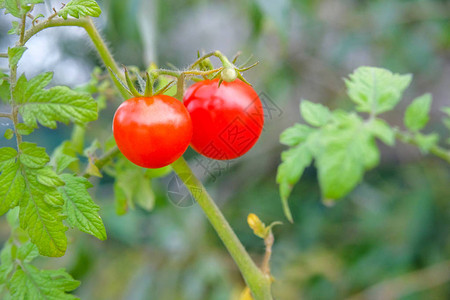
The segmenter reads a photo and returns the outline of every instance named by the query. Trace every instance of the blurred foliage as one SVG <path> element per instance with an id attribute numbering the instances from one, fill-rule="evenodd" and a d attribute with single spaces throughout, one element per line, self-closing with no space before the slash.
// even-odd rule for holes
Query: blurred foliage
<path id="1" fill-rule="evenodd" d="M 306 170 L 302 183 L 295 187 L 290 202 L 295 224 L 286 223 L 281 209 L 275 175 L 282 147 L 277 143 L 280 132 L 298 121 L 299 98 L 316 99 L 332 108 L 347 108 L 349 104 L 341 78 L 360 65 L 380 66 L 401 73 L 413 73 L 416 84 L 406 95 L 405 107 L 412 96 L 430 90 L 434 99 L 429 126 L 445 134 L 440 107 L 448 103 L 450 67 L 450 5 L 448 1 L 416 0 L 340 1 L 294 0 L 210 1 L 198 0 L 179 1 L 171 0 L 110 0 L 99 2 L 104 12 L 99 23 L 118 61 L 147 68 L 145 57 L 152 57 L 162 67 L 168 62 L 184 67 L 195 58 L 196 50 L 220 49 L 230 56 L 240 49 L 261 62 L 256 71 L 248 72 L 247 77 L 275 110 L 267 116 L 265 130 L 255 149 L 212 178 L 196 161 L 196 154 L 190 149 L 187 154 L 192 166 L 203 179 L 239 236 L 256 260 L 261 260 L 264 250 L 262 241 L 252 233 L 245 220 L 249 212 L 256 213 L 266 224 L 281 219 L 286 225 L 274 227 L 275 241 L 271 266 L 275 277 L 274 294 L 276 299 L 344 299 L 357 294 L 381 282 L 388 282 L 434 265 L 445 265 L 450 258 L 450 188 L 450 167 L 434 157 L 422 157 L 417 150 L 399 144 L 394 151 L 381 145 L 382 165 L 369 172 L 354 192 L 331 208 L 321 204 L 316 173 L 312 167 Z M 136 299 L 225 300 L 237 298 L 244 286 L 238 270 L 197 205 L 185 208 L 176 207 L 167 199 L 167 188 L 170 178 L 153 180 L 154 208 L 149 212 L 137 207 L 121 217 L 116 214 L 112 181 L 106 174 L 91 192 L 100 206 L 109 238 L 104 243 L 71 231 L 73 238 L 69 251 L 62 259 L 38 259 L 41 266 L 52 268 L 66 266 L 74 278 L 83 282 L 75 292 L 82 299 Z M 405 285 L 378 285 L 379 289 L 371 290 L 370 299 L 386 299 L 386 293 L 393 299 L 445 299 L 450 297 L 449 272 L 444 273 L 439 280 L 427 275 Z M 104 142 L 110 135 L 112 114 L 121 100 L 111 95 L 101 118 L 89 126 L 88 139 Z M 59 138 L 49 131 L 42 130 L 30 138 L 56 147 Z M 398 112 L 388 113 L 390 123 L 402 126 L 401 106 Z M 154 43 L 149 46 L 142 35 L 149 31 L 155 33 Z M 8 233 L 6 222 L 1 218 L 0 237 L 3 241 Z M 64 39 L 66 56 L 78 56 L 68 45 L 73 41 Z M 148 3 L 152 3 L 156 12 L 141 13 Z M 84 59 L 98 65 L 94 53 Z M 57 135 L 67 136 L 69 131 L 62 126 Z M 8 127 L 1 125 L 1 135 Z"/>

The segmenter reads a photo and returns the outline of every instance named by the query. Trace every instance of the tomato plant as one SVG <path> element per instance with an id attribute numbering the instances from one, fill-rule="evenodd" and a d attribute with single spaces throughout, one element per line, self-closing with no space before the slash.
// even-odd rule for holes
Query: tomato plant
<path id="1" fill-rule="evenodd" d="M 263 107 L 257 94 L 251 86 L 238 79 L 234 81 L 230 82 L 223 81 L 219 87 L 219 79 L 205 80 L 194 84 L 188 88 L 184 96 L 184 103 L 191 116 L 194 130 L 191 145 L 199 153 L 210 158 L 222 160 L 233 159 L 243 155 L 250 150 L 257 141 L 262 131 L 264 120 L 264 116 Z"/>
<path id="2" fill-rule="evenodd" d="M 132 162 L 142 167 L 149 168 L 158 168 L 166 166 L 170 164 L 180 157 L 186 150 L 190 142 L 192 135 L 192 123 L 188 112 L 181 102 L 171 96 L 163 95 L 148 97 L 136 97 L 129 99 L 121 104 L 114 115 L 113 126 L 113 133 L 118 147 L 123 154 Z"/>

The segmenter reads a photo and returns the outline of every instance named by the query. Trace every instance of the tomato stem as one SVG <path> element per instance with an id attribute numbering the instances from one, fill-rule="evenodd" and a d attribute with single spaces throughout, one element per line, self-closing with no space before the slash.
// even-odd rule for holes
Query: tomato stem
<path id="1" fill-rule="evenodd" d="M 251 290 L 255 300 L 268 300 L 272 299 L 271 292 L 271 280 L 270 275 L 265 274 L 258 268 L 249 255 L 220 210 L 197 177 L 193 173 L 186 161 L 182 157 L 171 165 L 173 169 L 189 190 L 204 212 L 213 227 L 223 242 L 239 268 L 245 280 L 247 285 Z"/>

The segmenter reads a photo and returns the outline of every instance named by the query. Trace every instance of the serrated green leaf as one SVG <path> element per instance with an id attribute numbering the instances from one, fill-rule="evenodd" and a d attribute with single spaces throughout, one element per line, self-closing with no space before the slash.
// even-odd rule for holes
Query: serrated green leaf
<path id="1" fill-rule="evenodd" d="M 52 155 L 51 162 L 52 165 L 55 169 L 58 174 L 62 172 L 65 169 L 69 167 L 73 172 L 78 172 L 79 168 L 78 161 L 79 163 L 79 159 L 77 158 L 76 151 L 74 150 L 70 141 L 65 141 L 59 146 L 55 149 Z"/>
<path id="2" fill-rule="evenodd" d="M 15 17 L 20 18 L 22 14 L 21 8 L 20 6 L 20 2 L 16 0 L 5 0 L 4 2 L 4 6 L 6 9 L 5 14 L 8 13 L 9 13 Z"/>
<path id="3" fill-rule="evenodd" d="M 27 135 L 31 134 L 34 130 L 34 128 L 32 128 L 23 123 L 18 123 L 16 127 L 17 130 L 20 135 Z"/>
<path id="4" fill-rule="evenodd" d="M 26 263 L 21 265 L 14 274 L 10 283 L 10 291 L 13 299 L 34 300 L 48 299 L 59 300 L 67 300 L 78 299 L 77 297 L 65 293 L 75 289 L 79 286 L 80 282 L 73 279 L 64 269 L 54 270 L 39 270 L 34 266 Z"/>
<path id="5" fill-rule="evenodd" d="M 293 221 L 291 213 L 287 201 L 294 185 L 299 181 L 302 174 L 305 168 L 310 165 L 312 160 L 312 156 L 308 148 L 305 144 L 301 144 L 282 153 L 282 162 L 278 168 L 276 181 L 279 184 L 280 194 L 282 201 L 284 212 L 289 221 Z"/>
<path id="6" fill-rule="evenodd" d="M 306 140 L 310 134 L 314 131 L 314 129 L 306 125 L 302 124 L 295 124 L 295 125 L 283 131 L 280 136 L 280 143 L 281 143 L 288 146 L 295 146 L 302 142 Z"/>
<path id="7" fill-rule="evenodd" d="M 8 34 L 14 34 L 18 35 L 20 32 L 20 27 L 19 22 L 15 21 L 12 21 L 12 27 L 8 32 Z"/>
<path id="8" fill-rule="evenodd" d="M 45 164 L 49 162 L 50 159 L 43 147 L 38 147 L 35 143 L 23 142 L 19 146 L 20 152 L 19 159 L 21 163 L 30 168 L 42 168 Z"/>
<path id="9" fill-rule="evenodd" d="M 17 79 L 16 84 L 14 87 L 13 93 L 13 97 L 16 103 L 20 103 L 23 101 L 23 97 L 28 81 L 26 78 L 25 74 L 23 74 Z"/>
<path id="10" fill-rule="evenodd" d="M 429 119 L 429 113 L 432 99 L 431 94 L 425 94 L 421 96 L 414 99 L 412 103 L 408 106 L 405 112 L 404 123 L 406 127 L 412 131 L 417 131 L 423 129 L 427 123 Z"/>
<path id="11" fill-rule="evenodd" d="M 89 188 L 93 186 L 85 177 L 78 177 L 68 174 L 62 174 L 61 177 L 65 182 L 65 186 L 59 188 L 63 196 L 65 202 L 64 205 L 64 212 L 67 216 L 67 222 L 72 228 L 75 227 L 84 232 L 92 235 L 101 240 L 106 240 L 106 231 L 102 220 L 98 213 L 100 208 L 93 201 L 87 190 Z"/>
<path id="12" fill-rule="evenodd" d="M 38 182 L 46 186 L 53 187 L 63 186 L 64 185 L 64 181 L 55 173 L 51 167 L 47 166 L 36 171 L 37 177 Z"/>
<path id="13" fill-rule="evenodd" d="M 30 127 L 37 127 L 37 122 L 49 128 L 56 128 L 56 121 L 62 122 L 67 124 L 70 121 L 80 124 L 87 122 L 92 121 L 97 119 L 97 105 L 94 99 L 89 95 L 76 92 L 67 87 L 57 86 L 34 94 L 19 106 L 19 111 L 23 117 L 24 123 Z"/>
<path id="14" fill-rule="evenodd" d="M 386 69 L 371 67 L 360 67 L 353 72 L 345 82 L 348 90 L 348 94 L 352 101 L 356 103 L 359 111 L 377 114 L 388 111 L 393 109 L 400 100 L 404 90 L 408 87 L 412 79 L 412 75 L 402 75 L 393 73 Z"/>
<path id="15" fill-rule="evenodd" d="M 2 171 L 3 167 L 4 167 L 13 163 L 14 163 L 17 156 L 17 152 L 15 149 L 8 147 L 2 147 L 4 148 L 0 148 L 0 171 Z"/>
<path id="16" fill-rule="evenodd" d="M 15 99 L 17 103 L 24 103 L 28 102 L 28 99 L 32 98 L 33 95 L 39 92 L 47 86 L 51 81 L 53 77 L 53 72 L 46 72 L 38 75 L 27 81 L 23 94 L 23 99 Z"/>
<path id="17" fill-rule="evenodd" d="M 414 137 L 421 152 L 425 154 L 429 152 L 429 151 L 432 147 L 436 146 L 439 140 L 439 135 L 435 133 L 430 134 L 426 135 L 419 133 L 415 133 Z"/>
<path id="18" fill-rule="evenodd" d="M 0 177 L 0 215 L 2 215 L 12 208 L 18 205 L 23 195 L 25 187 L 25 182 L 21 172 L 20 165 L 19 163 L 12 163 L 3 168 Z"/>
<path id="19" fill-rule="evenodd" d="M 341 126 L 328 128 L 322 131 L 320 138 L 322 143 L 322 147 L 316 155 L 316 160 L 318 171 L 319 182 L 324 199 L 331 200 L 341 198 L 351 191 L 361 180 L 365 169 L 371 168 L 378 163 L 378 151 L 371 136 L 361 129 L 363 124 L 356 122 L 352 124 L 346 124 L 346 128 Z"/>
<path id="20" fill-rule="evenodd" d="M 382 141 L 387 145 L 392 146 L 395 144 L 395 134 L 393 130 L 388 123 L 381 119 L 374 119 L 369 124 L 368 128 L 371 133 L 376 137 Z"/>
<path id="21" fill-rule="evenodd" d="M 22 261 L 26 263 L 29 263 L 37 257 L 39 256 L 39 252 L 37 246 L 31 242 L 27 242 L 19 247 L 17 255 L 17 258 Z"/>
<path id="22" fill-rule="evenodd" d="M 330 120 L 331 116 L 330 110 L 326 107 L 320 104 L 311 102 L 306 100 L 302 100 L 300 106 L 300 111 L 302 116 L 306 122 L 313 126 L 319 127 L 324 125 Z"/>
<path id="23" fill-rule="evenodd" d="M 49 187 L 40 183 L 37 179 L 37 173 L 36 169 L 24 168 L 23 174 L 25 181 L 25 189 L 22 200 L 20 202 L 20 226 L 27 231 L 33 243 L 37 245 L 40 254 L 46 256 L 59 257 L 64 255 L 67 245 L 67 240 L 65 234 L 67 228 L 63 224 L 64 217 L 62 213 L 62 207 L 64 201 L 61 195 L 55 187 Z"/>
<path id="24" fill-rule="evenodd" d="M 92 0 L 73 0 L 67 3 L 65 7 L 59 11 L 58 10 L 58 15 L 67 20 L 67 16 L 69 15 L 73 17 L 78 18 L 86 16 L 97 17 L 101 15 L 101 10 L 96 1 Z"/>
<path id="25" fill-rule="evenodd" d="M 13 67 L 17 65 L 24 52 L 28 49 L 27 48 L 22 46 L 16 46 L 18 47 L 8 48 L 8 53 L 9 63 L 10 67 Z"/>

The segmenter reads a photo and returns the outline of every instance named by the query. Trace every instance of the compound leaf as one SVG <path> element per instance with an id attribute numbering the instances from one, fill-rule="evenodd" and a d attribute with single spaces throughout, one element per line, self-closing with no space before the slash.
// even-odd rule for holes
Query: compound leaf
<path id="1" fill-rule="evenodd" d="M 12 277 L 10 284 L 10 291 L 13 299 L 18 299 L 37 300 L 44 299 L 65 300 L 78 299 L 77 297 L 66 293 L 75 289 L 79 286 L 80 282 L 73 279 L 64 269 L 54 270 L 40 270 L 31 264 L 23 263 L 21 267 L 19 267 Z"/>
<path id="2" fill-rule="evenodd" d="M 75 227 L 84 232 L 92 235 L 101 240 L 106 240 L 106 233 L 104 225 L 101 218 L 98 213 L 99 209 L 99 206 L 95 204 L 87 190 L 88 188 L 92 187 L 91 183 L 84 177 L 79 177 L 69 174 L 62 174 L 61 177 L 66 184 L 59 189 L 64 199 L 64 212 L 67 216 L 67 222 L 71 227 Z"/>
<path id="3" fill-rule="evenodd" d="M 58 11 L 58 15 L 67 20 L 68 15 L 73 17 L 78 18 L 86 16 L 97 17 L 101 15 L 101 10 L 98 4 L 93 0 L 73 0 L 66 4 L 64 8 Z"/>
<path id="4" fill-rule="evenodd" d="M 357 104 L 357 108 L 359 111 L 377 114 L 388 111 L 393 109 L 400 100 L 404 90 L 408 87 L 412 79 L 412 75 L 402 75 L 393 73 L 386 69 L 371 67 L 361 67 L 357 69 L 345 81 L 350 99 Z"/>
<path id="5" fill-rule="evenodd" d="M 67 124 L 70 121 L 80 124 L 87 122 L 92 121 L 97 119 L 97 105 L 94 99 L 89 94 L 80 93 L 63 86 L 57 86 L 47 90 L 42 90 L 32 95 L 28 98 L 20 105 L 19 110 L 23 118 L 24 123 L 30 127 L 37 128 L 37 121 L 44 126 L 51 128 L 56 128 L 56 121 L 62 122 Z"/>
<path id="6" fill-rule="evenodd" d="M 302 100 L 300 107 L 300 111 L 302 116 L 306 122 L 313 126 L 319 127 L 324 125 L 330 120 L 331 116 L 330 110 L 326 107 L 320 104 L 311 102 L 306 100 Z"/>

